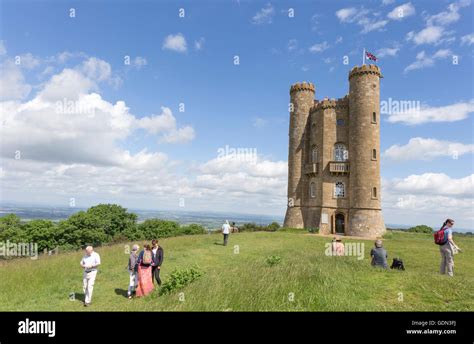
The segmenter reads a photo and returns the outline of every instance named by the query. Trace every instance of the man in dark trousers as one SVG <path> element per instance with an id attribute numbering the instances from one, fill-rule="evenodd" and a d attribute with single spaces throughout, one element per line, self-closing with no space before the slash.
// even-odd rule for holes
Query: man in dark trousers
<path id="1" fill-rule="evenodd" d="M 164 255 L 162 247 L 158 245 L 158 240 L 154 239 L 152 242 L 153 263 L 152 268 L 152 281 L 153 279 L 153 275 L 156 280 L 159 286 L 161 286 L 161 280 L 159 274 L 160 276 L 161 265 L 163 261 Z"/>

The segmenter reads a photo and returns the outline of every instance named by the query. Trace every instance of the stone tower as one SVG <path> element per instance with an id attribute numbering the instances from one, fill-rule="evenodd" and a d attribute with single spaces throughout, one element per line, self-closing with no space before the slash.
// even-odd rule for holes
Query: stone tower
<path id="1" fill-rule="evenodd" d="M 352 69 L 349 74 L 349 94 L 340 99 L 324 99 L 319 101 L 314 99 L 315 88 L 313 84 L 304 82 L 295 84 L 290 88 L 291 103 L 289 140 L 288 205 L 284 226 L 298 228 L 318 228 L 321 234 L 341 234 L 374 237 L 382 235 L 385 231 L 381 208 L 380 181 L 380 86 L 381 71 L 376 65 L 363 65 Z"/>

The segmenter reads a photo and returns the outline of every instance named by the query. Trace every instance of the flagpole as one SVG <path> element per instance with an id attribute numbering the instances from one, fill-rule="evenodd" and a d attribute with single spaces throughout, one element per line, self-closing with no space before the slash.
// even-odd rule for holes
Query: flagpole
<path id="1" fill-rule="evenodd" d="M 363 48 L 363 66 L 365 63 L 365 59 L 366 53 L 365 48 Z"/>

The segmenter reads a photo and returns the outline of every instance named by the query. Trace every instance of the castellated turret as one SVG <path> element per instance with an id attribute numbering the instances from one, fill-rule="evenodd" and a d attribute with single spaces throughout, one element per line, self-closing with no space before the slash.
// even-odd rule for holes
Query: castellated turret
<path id="1" fill-rule="evenodd" d="M 349 74 L 349 94 L 342 98 L 314 100 L 315 88 L 313 84 L 304 82 L 292 85 L 290 89 L 290 113 L 288 173 L 288 206 L 284 226 L 296 228 L 318 228 L 321 234 L 341 234 L 371 237 L 381 236 L 385 231 L 381 208 L 380 161 L 380 80 L 382 76 L 379 68 L 374 65 L 363 65 L 352 69 Z"/>

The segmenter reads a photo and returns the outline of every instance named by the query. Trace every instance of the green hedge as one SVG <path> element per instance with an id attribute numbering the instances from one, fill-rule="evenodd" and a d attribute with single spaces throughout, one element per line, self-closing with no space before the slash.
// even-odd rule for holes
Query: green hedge
<path id="1" fill-rule="evenodd" d="M 67 219 L 57 223 L 47 220 L 38 219 L 22 223 L 20 218 L 13 213 L 0 218 L 0 242 L 25 243 L 37 243 L 40 253 L 45 249 L 52 250 L 58 247 L 63 250 L 78 249 L 88 245 L 98 246 L 109 243 L 139 240 L 149 240 L 184 235 L 205 234 L 206 230 L 203 226 L 195 224 L 180 226 L 177 222 L 158 219 L 149 219 L 137 225 L 137 215 L 118 205 L 112 204 L 101 204 L 90 208 L 86 211 L 80 211 L 72 215 Z"/>

